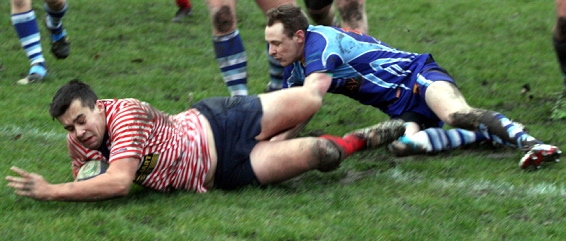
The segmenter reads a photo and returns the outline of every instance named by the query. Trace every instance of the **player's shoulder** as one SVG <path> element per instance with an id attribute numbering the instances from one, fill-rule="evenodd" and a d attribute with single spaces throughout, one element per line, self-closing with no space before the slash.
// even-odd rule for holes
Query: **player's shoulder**
<path id="1" fill-rule="evenodd" d="M 124 98 L 120 99 L 114 98 L 112 99 L 101 99 L 102 102 L 108 105 L 112 105 L 129 104 L 133 103 L 135 104 L 139 104 L 143 102 L 139 100 L 134 98 Z"/>
<path id="2" fill-rule="evenodd" d="M 103 100 L 105 105 L 107 108 L 107 113 L 112 111 L 115 110 L 127 110 L 133 108 L 142 108 L 147 104 L 135 98 L 125 98 L 123 99 L 109 99 Z"/>
<path id="3" fill-rule="evenodd" d="M 143 102 L 137 99 L 133 98 L 124 98 L 122 99 L 116 99 L 116 103 L 124 105 L 142 105 L 143 103 Z"/>
<path id="4" fill-rule="evenodd" d="M 325 36 L 330 36 L 338 34 L 340 34 L 341 30 L 338 28 L 329 26 L 317 25 L 310 25 L 307 29 L 307 34 L 308 34 L 312 37 L 320 36 L 324 37 Z"/>

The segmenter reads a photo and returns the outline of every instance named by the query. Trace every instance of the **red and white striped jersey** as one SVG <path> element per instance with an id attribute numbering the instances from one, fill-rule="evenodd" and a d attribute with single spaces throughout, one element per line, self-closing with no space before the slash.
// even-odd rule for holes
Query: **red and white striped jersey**
<path id="1" fill-rule="evenodd" d="M 135 99 L 102 99 L 106 109 L 106 129 L 108 136 L 108 140 L 105 144 L 109 151 L 108 160 L 101 151 L 89 149 L 82 146 L 70 133 L 67 137 L 69 154 L 72 160 L 73 172 L 75 176 L 82 165 L 87 161 L 92 159 L 112 162 L 119 159 L 128 158 L 134 158 L 140 160 L 135 182 L 149 188 L 161 191 L 168 191 L 177 189 L 192 190 L 200 193 L 208 191 L 203 185 L 206 173 L 210 167 L 210 156 L 208 152 L 208 144 L 205 131 L 203 127 L 197 110 L 191 109 L 175 115 L 169 115 L 158 110 L 146 103 Z"/>

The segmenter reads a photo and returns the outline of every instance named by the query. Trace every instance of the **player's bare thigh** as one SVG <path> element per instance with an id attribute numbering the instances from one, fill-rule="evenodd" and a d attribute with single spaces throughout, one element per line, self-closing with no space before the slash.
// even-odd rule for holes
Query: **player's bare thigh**
<path id="1" fill-rule="evenodd" d="M 274 136 L 292 128 L 312 117 L 320 108 L 322 104 L 322 100 L 312 89 L 300 87 L 291 88 L 282 90 L 258 95 L 262 103 L 263 115 L 261 122 L 261 133 L 255 138 L 259 140 L 267 140 Z"/>
<path id="2" fill-rule="evenodd" d="M 427 89 L 425 95 L 425 99 L 427 104 L 442 121 L 450 125 L 454 121 L 449 118 L 451 113 L 459 112 L 466 113 L 472 110 L 472 107 L 469 106 L 464 97 L 459 90 L 455 85 L 449 82 L 445 81 L 434 81 Z"/>

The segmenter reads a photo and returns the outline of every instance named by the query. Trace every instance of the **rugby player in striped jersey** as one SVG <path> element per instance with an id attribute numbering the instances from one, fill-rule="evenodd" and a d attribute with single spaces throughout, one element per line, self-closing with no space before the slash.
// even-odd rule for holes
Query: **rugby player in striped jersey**
<path id="1" fill-rule="evenodd" d="M 328 171 L 335 170 L 346 157 L 357 151 L 381 146 L 391 142 L 401 136 L 405 130 L 404 123 L 398 120 L 384 122 L 342 137 L 327 135 L 316 137 L 288 138 L 279 135 L 311 118 L 321 106 L 322 98 L 306 88 L 295 88 L 252 96 L 223 97 L 204 99 L 194 104 L 189 110 L 173 115 L 169 115 L 137 99 L 99 99 L 89 85 L 74 79 L 59 89 L 55 95 L 50 107 L 50 115 L 59 121 L 67 131 L 67 144 L 74 174 L 89 160 L 98 160 L 110 163 L 106 172 L 86 180 L 55 184 L 48 183 L 40 174 L 30 173 L 17 167 L 11 169 L 18 175 L 6 177 L 8 186 L 15 189 L 15 194 L 39 200 L 80 201 L 93 201 L 121 197 L 127 195 L 133 183 L 159 191 L 185 190 L 203 193 L 212 188 L 231 190 L 250 185 L 260 186 L 281 182 L 311 170 Z"/>

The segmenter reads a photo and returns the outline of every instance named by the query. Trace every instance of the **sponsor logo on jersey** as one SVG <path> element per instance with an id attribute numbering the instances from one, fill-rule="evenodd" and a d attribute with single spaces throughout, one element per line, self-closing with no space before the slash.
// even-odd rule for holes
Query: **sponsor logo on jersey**
<path id="1" fill-rule="evenodd" d="M 134 180 L 135 183 L 140 184 L 142 183 L 153 170 L 158 162 L 159 158 L 159 153 L 153 153 L 155 154 L 151 154 L 145 155 L 142 159 L 142 163 L 136 174 L 136 176 Z"/>

